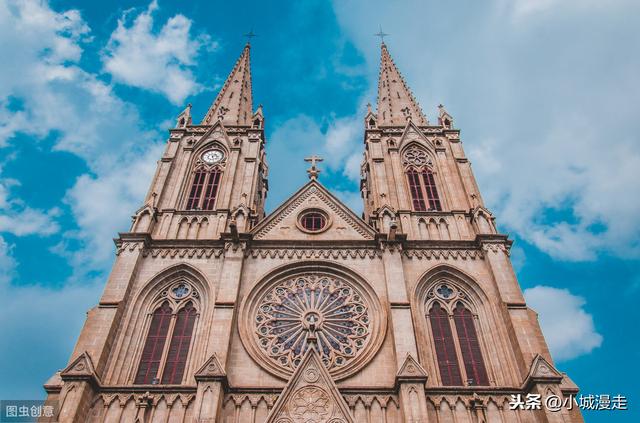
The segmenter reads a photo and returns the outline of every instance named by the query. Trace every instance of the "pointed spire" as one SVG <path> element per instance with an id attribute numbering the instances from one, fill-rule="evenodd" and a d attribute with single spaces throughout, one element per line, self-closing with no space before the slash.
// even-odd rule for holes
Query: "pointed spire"
<path id="1" fill-rule="evenodd" d="M 379 77 L 377 111 L 378 115 L 377 124 L 380 126 L 390 125 L 399 126 L 404 126 L 409 119 L 418 126 L 428 125 L 428 122 L 421 109 L 392 59 L 384 42 L 381 43 L 381 61 Z"/>
<path id="2" fill-rule="evenodd" d="M 252 87 L 250 63 L 250 45 L 248 42 L 244 48 L 232 71 L 220 91 L 216 99 L 203 119 L 202 124 L 212 124 L 220 120 L 226 125 L 251 125 L 251 120 L 253 112 L 252 105 Z"/>

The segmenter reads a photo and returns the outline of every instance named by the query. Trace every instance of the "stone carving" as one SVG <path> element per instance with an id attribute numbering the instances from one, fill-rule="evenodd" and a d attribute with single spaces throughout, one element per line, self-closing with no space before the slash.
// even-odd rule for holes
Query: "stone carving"
<path id="1" fill-rule="evenodd" d="M 345 269 L 319 262 L 307 261 L 292 268 L 286 268 L 268 276 L 257 284 L 240 305 L 238 323 L 242 342 L 253 359 L 269 372 L 287 380 L 299 365 L 306 352 L 313 346 L 317 349 L 322 364 L 336 380 L 352 374 L 367 363 L 381 346 L 386 332 L 386 313 L 373 289 L 357 275 Z"/>
<path id="2" fill-rule="evenodd" d="M 353 286 L 338 278 L 328 275 L 307 274 L 288 279 L 272 287 L 262 298 L 255 317 L 255 331 L 259 346 L 267 356 L 281 366 L 293 369 L 297 367 L 309 347 L 311 338 L 315 338 L 318 346 L 323 364 L 329 369 L 346 365 L 367 343 L 370 337 L 370 323 L 369 308 L 363 296 Z"/>
<path id="3" fill-rule="evenodd" d="M 373 249 L 363 249 L 349 248 L 339 249 L 335 248 L 331 249 L 317 249 L 275 248 L 265 249 L 249 249 L 246 255 L 255 258 L 289 258 L 306 259 L 313 258 L 317 259 L 322 258 L 328 259 L 331 258 L 335 259 L 340 258 L 344 259 L 349 258 L 366 258 L 373 259 L 381 256 L 380 251 Z"/>
<path id="4" fill-rule="evenodd" d="M 464 259 L 471 258 L 469 259 L 484 258 L 481 250 L 468 250 L 446 249 L 412 249 L 410 250 L 404 250 L 404 255 L 409 258 L 424 259 L 422 258 L 431 259 Z"/>
<path id="5" fill-rule="evenodd" d="M 326 420 L 326 417 L 332 413 L 332 405 L 328 393 L 319 387 L 313 386 L 307 386 L 296 391 L 293 395 L 289 403 L 290 413 L 297 421 L 312 423 L 320 423 Z"/>
<path id="6" fill-rule="evenodd" d="M 425 150 L 416 146 L 411 146 L 404 152 L 403 159 L 403 165 L 407 166 L 412 165 L 418 167 L 424 166 L 425 165 L 432 166 L 432 161 L 429 156 Z"/>
<path id="7" fill-rule="evenodd" d="M 265 423 L 353 423 L 353 419 L 344 398 L 341 396 L 329 374 L 322 364 L 318 352 L 312 347 L 306 353 L 300 365 L 289 381 L 267 418 Z"/>

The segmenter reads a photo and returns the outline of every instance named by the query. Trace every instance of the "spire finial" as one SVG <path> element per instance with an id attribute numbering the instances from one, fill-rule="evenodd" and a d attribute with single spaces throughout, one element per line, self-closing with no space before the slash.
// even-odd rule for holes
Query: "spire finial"
<path id="1" fill-rule="evenodd" d="M 388 34 L 383 32 L 382 27 L 381 25 L 380 25 L 378 33 L 374 34 L 374 36 L 380 37 L 381 41 L 381 44 L 385 45 L 384 44 L 384 37 L 390 35 Z"/>
<path id="2" fill-rule="evenodd" d="M 317 163 L 324 161 L 321 157 L 314 154 L 312 156 L 305 158 L 305 162 L 310 162 L 311 166 L 307 171 L 311 180 L 316 180 L 318 175 L 320 171 L 317 167 Z"/>
<path id="3" fill-rule="evenodd" d="M 253 28 L 251 28 L 251 30 L 247 33 L 243 34 L 245 35 L 243 36 L 247 38 L 247 45 L 250 45 L 251 41 L 251 39 L 257 36 L 258 35 L 253 32 Z"/>

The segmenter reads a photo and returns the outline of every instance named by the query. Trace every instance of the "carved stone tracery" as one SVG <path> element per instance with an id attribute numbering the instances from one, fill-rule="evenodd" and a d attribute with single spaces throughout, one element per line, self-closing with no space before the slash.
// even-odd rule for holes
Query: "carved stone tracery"
<path id="1" fill-rule="evenodd" d="M 362 350 L 370 339 L 370 324 L 369 309 L 362 295 L 352 286 L 340 279 L 327 275 L 307 274 L 288 279 L 271 288 L 261 299 L 255 319 L 255 332 L 258 340 L 258 344 L 266 356 L 280 365 L 291 370 L 295 369 L 308 348 L 310 338 L 315 338 L 324 364 L 327 369 L 344 366 Z"/>
<path id="2" fill-rule="evenodd" d="M 376 294 L 367 284 L 354 274 L 317 262 L 310 262 L 305 265 L 278 272 L 257 285 L 243 302 L 240 308 L 239 328 L 243 344 L 254 360 L 274 375 L 287 379 L 293 374 L 307 351 L 314 345 L 319 354 L 319 359 L 335 380 L 351 375 L 367 363 L 382 344 L 386 328 L 385 313 Z"/>

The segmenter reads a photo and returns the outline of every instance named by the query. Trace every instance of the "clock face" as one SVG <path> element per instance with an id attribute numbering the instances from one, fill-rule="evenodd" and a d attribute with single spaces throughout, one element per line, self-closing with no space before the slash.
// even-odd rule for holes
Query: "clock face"
<path id="1" fill-rule="evenodd" d="M 222 151 L 217 149 L 213 149 L 215 150 L 210 150 L 206 152 L 202 155 L 202 160 L 207 163 L 211 164 L 216 163 L 220 161 L 224 158 L 224 155 Z"/>

